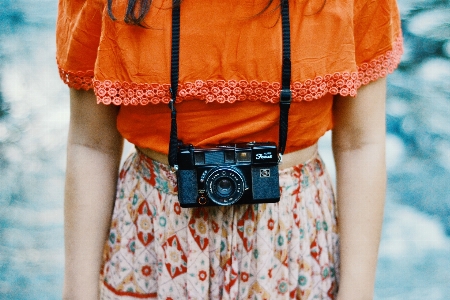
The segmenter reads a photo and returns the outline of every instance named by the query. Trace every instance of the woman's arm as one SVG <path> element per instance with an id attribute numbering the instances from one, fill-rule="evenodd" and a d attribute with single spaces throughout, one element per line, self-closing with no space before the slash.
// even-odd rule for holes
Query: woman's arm
<path id="1" fill-rule="evenodd" d="M 332 137 L 333 150 L 337 169 L 337 190 L 338 222 L 340 237 L 341 265 L 340 272 L 341 276 L 340 287 L 338 294 L 338 300 L 365 300 L 373 299 L 376 266 L 385 198 L 386 180 L 385 153 L 385 114 L 386 80 L 382 78 L 366 86 L 361 87 L 356 98 L 348 97 L 337 97 L 333 105 L 334 127 Z"/>
<path id="2" fill-rule="evenodd" d="M 116 128 L 116 118 L 119 107 L 113 106 L 97 105 L 94 93 L 90 91 L 81 91 L 70 89 L 70 112 L 71 110 L 67 153 L 67 163 L 64 212 L 65 216 L 65 270 L 63 299 L 70 299 L 97 300 L 99 296 L 99 273 L 101 265 L 103 247 L 108 231 L 115 196 L 117 176 L 122 150 L 123 140 Z"/>

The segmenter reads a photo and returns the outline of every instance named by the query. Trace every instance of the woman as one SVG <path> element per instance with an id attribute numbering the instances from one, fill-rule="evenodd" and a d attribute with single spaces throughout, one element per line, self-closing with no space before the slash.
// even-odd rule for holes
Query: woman
<path id="1" fill-rule="evenodd" d="M 172 1 L 135 1 L 60 0 L 57 33 L 57 59 L 61 77 L 71 88 L 71 113 L 69 134 L 65 206 L 66 265 L 64 287 L 64 299 L 279 299 L 372 299 L 385 191 L 385 76 L 398 65 L 403 49 L 396 0 L 289 1 L 290 36 L 292 71 L 290 86 L 292 93 L 286 150 L 279 168 L 281 198 L 279 203 L 182 208 L 178 202 L 176 177 L 167 164 L 171 112 L 167 105 L 170 100 Z M 282 39 L 280 1 L 199 1 L 183 0 L 181 4 L 180 58 L 177 102 L 178 138 L 197 147 L 246 141 L 277 141 L 280 115 L 278 105 L 280 95 Z M 330 128 L 333 135 L 333 149 L 337 170 L 337 202 L 326 170 L 316 150 L 317 140 Z M 123 137 L 136 145 L 137 151 L 128 158 L 118 175 Z"/>

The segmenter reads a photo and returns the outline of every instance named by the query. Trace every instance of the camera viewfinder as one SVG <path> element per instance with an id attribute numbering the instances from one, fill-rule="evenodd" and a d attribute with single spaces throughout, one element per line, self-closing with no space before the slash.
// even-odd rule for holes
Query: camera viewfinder
<path id="1" fill-rule="evenodd" d="M 231 151 L 225 151 L 225 163 L 235 163 L 235 154 L 234 149 Z"/>
<path id="2" fill-rule="evenodd" d="M 205 156 L 203 152 L 194 152 L 194 155 L 195 165 L 204 165 L 205 163 Z"/>

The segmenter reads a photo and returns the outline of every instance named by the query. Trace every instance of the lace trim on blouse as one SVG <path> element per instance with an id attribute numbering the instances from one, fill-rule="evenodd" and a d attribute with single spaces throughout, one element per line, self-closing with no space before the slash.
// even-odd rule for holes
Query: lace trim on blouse
<path id="1" fill-rule="evenodd" d="M 60 77 L 64 83 L 68 85 L 71 88 L 79 89 L 88 90 L 93 88 L 93 83 L 94 71 L 92 70 L 88 71 L 84 71 L 72 72 L 63 70 L 62 68 L 58 66 L 59 72 Z"/>
<path id="2" fill-rule="evenodd" d="M 357 72 L 338 72 L 317 77 L 301 82 L 295 82 L 291 84 L 293 102 L 308 101 L 320 98 L 327 94 L 347 96 L 356 96 L 359 87 L 386 76 L 394 71 L 400 62 L 403 51 L 403 41 L 401 36 L 396 39 L 393 49 L 373 59 L 369 62 L 360 65 Z M 121 105 L 140 105 L 164 103 L 168 103 L 170 99 L 169 84 L 130 83 L 117 81 L 113 82 L 109 80 L 101 81 L 93 79 L 94 71 L 78 72 L 68 72 L 59 68 L 61 78 L 69 87 L 86 90 L 94 88 L 98 103 Z M 236 101 L 259 101 L 273 103 L 279 102 L 279 95 L 281 86 L 279 82 L 270 82 L 225 80 L 209 81 L 196 80 L 198 81 L 179 84 L 177 102 L 194 99 L 203 100 L 207 102 L 232 103 Z"/>

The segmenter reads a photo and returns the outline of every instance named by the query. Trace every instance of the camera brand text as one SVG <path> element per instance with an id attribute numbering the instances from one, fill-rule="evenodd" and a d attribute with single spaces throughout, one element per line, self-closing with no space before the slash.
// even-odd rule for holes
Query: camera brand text
<path id="1" fill-rule="evenodd" d="M 264 153 L 257 153 L 256 155 L 256 159 L 270 159 L 272 158 L 272 154 L 271 152 L 268 152 Z"/>

